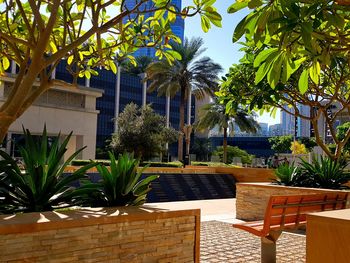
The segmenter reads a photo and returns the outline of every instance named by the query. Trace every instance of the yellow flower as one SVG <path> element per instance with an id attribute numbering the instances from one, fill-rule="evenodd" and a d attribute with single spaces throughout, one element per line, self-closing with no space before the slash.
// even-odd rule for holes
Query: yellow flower
<path id="1" fill-rule="evenodd" d="M 306 154 L 307 152 L 305 145 L 297 141 L 295 141 L 291 143 L 291 145 L 290 149 L 292 152 L 292 154 Z"/>

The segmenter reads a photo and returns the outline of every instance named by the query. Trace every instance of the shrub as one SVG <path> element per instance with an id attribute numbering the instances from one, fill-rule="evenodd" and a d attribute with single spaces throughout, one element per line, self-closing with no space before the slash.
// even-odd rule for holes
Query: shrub
<path id="1" fill-rule="evenodd" d="M 84 203 L 92 206 L 104 206 L 108 207 L 113 206 L 127 206 L 132 205 L 137 206 L 142 204 L 146 201 L 147 193 L 151 190 L 150 183 L 159 177 L 156 175 L 151 175 L 141 180 L 142 173 L 148 166 L 143 168 L 138 171 L 140 160 L 138 159 L 134 159 L 132 155 L 126 153 L 119 156 L 118 160 L 117 162 L 113 153 L 109 153 L 110 161 L 110 170 L 104 164 L 97 163 L 96 167 L 102 179 L 97 183 L 87 183 L 81 187 L 84 189 L 89 189 L 93 191 L 86 195 L 85 197 Z"/>
<path id="2" fill-rule="evenodd" d="M 232 163 L 233 159 L 233 157 L 239 157 L 242 159 L 242 163 L 245 164 L 251 164 L 252 160 L 252 159 L 254 156 L 249 154 L 244 150 L 243 150 L 236 146 L 232 146 L 228 145 L 227 148 L 227 159 L 228 163 Z M 213 153 L 214 156 L 219 156 L 221 161 L 223 160 L 223 147 L 221 146 L 219 146 Z"/>
<path id="3" fill-rule="evenodd" d="M 71 162 L 71 165 L 76 166 L 82 166 L 90 164 L 93 161 L 91 160 L 82 160 L 76 159 Z M 95 162 L 103 164 L 107 166 L 111 165 L 109 160 L 98 160 Z"/>
<path id="4" fill-rule="evenodd" d="M 282 164 L 275 169 L 275 174 L 277 178 L 278 179 L 274 180 L 275 182 L 279 184 L 288 186 L 292 186 L 295 184 L 295 180 L 296 178 L 300 173 L 300 169 L 292 164 Z"/>
<path id="5" fill-rule="evenodd" d="M 281 185 L 299 187 L 314 187 L 314 178 L 309 174 L 305 173 L 301 173 L 301 169 L 298 167 L 294 166 L 294 164 L 283 164 L 279 166 L 275 169 L 275 174 L 277 178 L 274 182 Z"/>
<path id="6" fill-rule="evenodd" d="M 278 136 L 272 137 L 268 139 L 270 144 L 271 144 L 271 149 L 275 151 L 277 153 L 286 153 L 290 152 L 290 147 L 293 140 L 293 139 L 292 135 L 287 135 L 285 136 Z"/>
<path id="7" fill-rule="evenodd" d="M 178 168 L 183 166 L 184 165 L 180 162 L 176 163 L 175 162 L 171 163 L 165 162 L 143 162 L 139 165 L 141 166 L 154 167 L 173 167 Z"/>
<path id="8" fill-rule="evenodd" d="M 161 152 L 165 153 L 166 149 L 166 143 L 170 143 L 175 142 L 179 133 L 172 128 L 166 126 L 166 118 L 154 112 L 150 104 L 143 107 L 138 107 L 135 103 L 131 103 L 126 105 L 123 112 L 119 116 L 117 120 L 118 124 L 118 131 L 113 135 L 109 146 L 115 153 L 134 152 L 136 156 L 144 160 L 148 160 L 155 156 L 159 156 Z"/>
<path id="9" fill-rule="evenodd" d="M 324 157 L 320 156 L 320 160 L 317 160 L 314 156 L 311 164 L 303 160 L 301 164 L 301 173 L 305 175 L 306 174 L 313 178 L 312 187 L 320 188 L 335 189 L 346 188 L 342 185 L 346 183 L 350 180 L 350 173 L 344 170 L 347 164 L 345 160 L 341 159 L 342 160 L 333 160 L 328 157 Z"/>
<path id="10" fill-rule="evenodd" d="M 342 160 L 334 161 L 328 157 L 324 158 L 321 156 L 319 161 L 314 157 L 311 164 L 301 159 L 301 167 L 298 168 L 293 165 L 284 164 L 280 166 L 275 170 L 275 174 L 278 180 L 274 180 L 276 183 L 284 185 L 302 187 L 322 188 L 329 189 L 337 189 L 348 188 L 343 185 L 350 180 L 350 174 L 344 170 L 346 166 L 346 162 Z"/>
<path id="11" fill-rule="evenodd" d="M 0 151 L 0 155 L 4 160 L 0 161 L 0 212 L 7 213 L 24 211 L 25 212 L 36 212 L 53 210 L 54 208 L 71 206 L 83 191 L 79 191 L 71 186 L 73 182 L 83 178 L 87 170 L 96 164 L 91 163 L 79 169 L 67 177 L 63 175 L 65 168 L 84 148 L 77 151 L 69 157 L 66 161 L 62 163 L 63 157 L 67 149 L 66 147 L 70 139 L 71 134 L 59 145 L 60 135 L 54 140 L 53 144 L 49 147 L 46 129 L 45 127 L 40 141 L 34 139 L 28 130 L 24 130 L 25 145 L 19 148 L 24 164 L 24 171 L 22 171 L 14 160 L 4 151 Z"/>

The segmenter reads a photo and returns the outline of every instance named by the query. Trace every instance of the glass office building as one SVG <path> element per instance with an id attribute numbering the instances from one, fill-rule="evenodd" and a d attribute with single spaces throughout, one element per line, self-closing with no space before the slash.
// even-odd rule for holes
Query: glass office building
<path id="1" fill-rule="evenodd" d="M 106 140 L 110 138 L 114 131 L 115 105 L 116 83 L 117 76 L 111 71 L 100 69 L 98 69 L 98 76 L 92 76 L 90 80 L 89 86 L 93 88 L 103 89 L 103 97 L 97 98 L 96 107 L 99 112 L 97 126 L 97 130 L 96 147 L 104 148 Z M 126 105 L 132 102 L 139 105 L 142 105 L 142 92 L 143 84 L 140 77 L 123 72 L 121 75 L 120 100 L 119 112 L 122 112 Z M 152 104 L 152 108 L 159 114 L 165 116 L 166 114 L 166 98 L 162 96 L 158 97 L 156 91 L 152 93 L 147 93 L 146 104 Z M 170 126 L 177 130 L 179 126 L 179 113 L 180 97 L 178 93 L 175 97 L 170 99 L 170 111 L 169 118 Z M 56 78 L 69 82 L 73 79 L 66 69 L 66 62 L 62 61 L 57 67 L 56 72 Z M 191 115 L 191 123 L 193 123 L 195 116 L 195 100 L 192 96 Z M 177 148 L 177 142 L 170 146 L 169 151 L 172 156 L 176 156 Z M 85 86 L 86 80 L 83 78 L 78 80 L 79 85 Z M 185 116 L 185 120 L 187 120 L 187 116 Z M 187 113 L 187 108 L 184 112 Z"/>
<path id="2" fill-rule="evenodd" d="M 98 117 L 97 134 L 97 147 L 104 147 L 106 139 L 109 139 L 114 130 L 115 101 L 116 83 L 116 76 L 110 71 L 101 70 L 98 76 L 90 78 L 90 86 L 96 88 L 103 89 L 104 93 L 102 97 L 97 99 L 97 103 L 96 108 L 101 111 Z M 120 91 L 119 112 L 122 112 L 126 105 L 132 102 L 138 105 L 142 105 L 142 86 L 141 77 L 122 72 L 121 77 L 121 86 Z M 159 97 L 156 92 L 151 93 L 147 93 L 147 98 L 146 100 L 147 104 L 152 104 L 152 108 L 159 114 L 165 116 L 166 114 L 166 100 L 165 96 Z M 170 100 L 170 115 L 169 113 L 170 126 L 177 130 L 179 126 L 179 112 L 180 96 L 177 95 Z M 171 155 L 175 156 L 177 149 L 177 143 L 175 143 L 169 147 Z M 192 99 L 192 106 L 191 115 L 192 123 L 194 122 L 195 106 L 194 99 Z"/>
<path id="3" fill-rule="evenodd" d="M 176 22 L 171 25 L 171 28 L 175 35 L 179 37 L 183 42 L 184 38 L 184 21 L 179 15 L 175 21 Z M 135 52 L 134 55 L 137 56 L 145 56 L 154 57 L 155 55 L 155 50 L 152 48 L 141 48 Z M 132 9 L 134 6 L 137 0 L 125 0 L 125 4 L 128 9 Z M 172 0 L 172 3 L 176 6 L 177 10 L 181 11 L 182 9 L 182 0 Z M 151 9 L 154 3 L 150 0 L 149 1 L 143 4 L 145 9 Z M 146 18 L 151 15 L 150 14 L 146 14 L 145 16 Z"/>
<path id="4" fill-rule="evenodd" d="M 97 98 L 96 107 L 100 112 L 98 116 L 97 131 L 96 146 L 100 148 L 104 148 L 106 140 L 110 138 L 114 131 L 114 121 L 116 106 L 116 88 L 117 76 L 111 71 L 101 69 L 97 69 L 99 76 L 92 76 L 88 84 L 84 78 L 78 80 L 79 85 L 88 85 L 93 88 L 102 89 L 104 93 L 101 98 Z M 125 106 L 132 102 L 142 106 L 142 96 L 143 84 L 139 76 L 129 74 L 122 71 L 121 78 L 120 93 L 119 108 L 119 112 L 122 112 Z M 165 116 L 166 114 L 166 97 L 158 97 L 156 92 L 151 93 L 147 93 L 146 104 L 152 104 L 152 108 L 159 114 Z M 170 99 L 170 109 L 169 120 L 170 126 L 177 130 L 179 125 L 179 113 L 180 97 L 178 93 L 175 97 Z M 71 82 L 73 77 L 66 71 L 66 62 L 62 61 L 58 66 L 56 70 L 56 78 Z M 184 19 L 178 18 L 172 28 L 176 35 L 183 39 L 184 35 Z M 135 56 L 154 56 L 154 50 L 145 48 L 138 51 Z M 195 99 L 192 97 L 191 114 L 191 123 L 194 123 L 195 107 Z M 177 143 L 169 146 L 169 151 L 172 156 L 177 156 Z M 136 0 L 126 0 L 127 7 L 131 7 Z M 181 0 L 173 0 L 173 1 L 181 11 Z M 152 5 L 151 1 L 145 4 Z M 188 113 L 186 108 L 185 113 Z M 187 120 L 187 115 L 184 119 Z"/>

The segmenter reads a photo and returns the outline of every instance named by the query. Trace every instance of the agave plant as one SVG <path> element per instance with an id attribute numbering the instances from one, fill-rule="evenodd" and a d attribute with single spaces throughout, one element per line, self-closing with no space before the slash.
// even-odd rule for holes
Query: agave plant
<path id="1" fill-rule="evenodd" d="M 287 164 L 282 164 L 275 169 L 275 174 L 277 178 L 278 179 L 274 180 L 277 184 L 279 184 L 289 186 L 293 186 L 296 179 L 296 178 L 299 174 L 300 169 L 293 164 L 289 164 L 285 163 Z"/>
<path id="2" fill-rule="evenodd" d="M 328 157 L 323 158 L 322 155 L 318 161 L 314 156 L 311 164 L 303 160 L 301 164 L 301 174 L 307 174 L 313 178 L 314 183 L 313 187 L 322 188 L 335 189 L 346 188 L 342 185 L 346 183 L 350 180 L 350 173 L 344 170 L 347 164 L 345 160 L 333 160 Z"/>
<path id="3" fill-rule="evenodd" d="M 45 127 L 42 136 L 40 140 L 35 140 L 29 131 L 24 129 L 25 145 L 19 148 L 24 164 L 24 170 L 21 170 L 17 163 L 5 152 L 0 150 L 0 155 L 3 159 L 0 163 L 0 212 L 6 213 L 17 212 L 30 212 L 49 211 L 59 207 L 66 207 L 72 205 L 78 194 L 82 194 L 82 191 L 77 192 L 72 183 L 84 177 L 87 170 L 96 165 L 93 163 L 89 164 L 79 169 L 70 175 L 63 175 L 65 168 L 84 148 L 79 150 L 74 153 L 63 163 L 63 157 L 67 149 L 66 147 L 70 139 L 71 133 L 59 145 L 60 135 L 53 141 L 52 145 L 49 146 L 46 128 Z M 88 191 L 88 189 L 84 189 L 83 191 Z"/>
<path id="4" fill-rule="evenodd" d="M 138 171 L 140 160 L 135 158 L 131 155 L 126 153 L 119 156 L 117 162 L 113 153 L 109 152 L 110 161 L 111 161 L 109 170 L 104 164 L 97 164 L 96 167 L 101 177 L 101 179 L 97 185 L 99 189 L 95 193 L 88 195 L 92 206 L 128 206 L 130 205 L 137 206 L 146 202 L 147 193 L 151 190 L 150 183 L 159 177 L 156 175 L 152 175 L 142 179 L 142 172 L 149 166 L 146 166 Z M 82 186 L 90 189 L 94 188 L 94 184 L 93 183 Z"/>

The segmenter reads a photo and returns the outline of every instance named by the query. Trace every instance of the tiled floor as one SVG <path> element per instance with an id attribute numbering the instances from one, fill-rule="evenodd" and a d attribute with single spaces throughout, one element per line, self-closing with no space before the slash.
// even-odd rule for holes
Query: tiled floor
<path id="1" fill-rule="evenodd" d="M 179 202 L 157 203 L 149 204 L 150 206 L 165 209 L 173 208 L 176 209 L 201 209 L 201 263 L 251 263 L 260 262 L 260 238 L 241 230 L 232 228 L 232 223 L 241 222 L 235 218 L 235 199 L 215 199 L 213 200 L 206 200 Z M 283 233 L 277 243 L 277 262 L 282 263 L 298 263 L 305 262 L 305 254 L 306 240 L 305 236 L 288 233 Z"/>
<path id="2" fill-rule="evenodd" d="M 208 221 L 206 222 L 202 222 L 201 229 L 201 263 L 239 263 L 237 262 L 251 263 L 260 262 L 260 238 L 243 231 L 233 228 L 231 224 L 217 221 Z M 277 262 L 284 263 L 294 263 L 305 262 L 305 236 L 287 233 L 283 233 L 279 239 L 277 245 Z"/>

